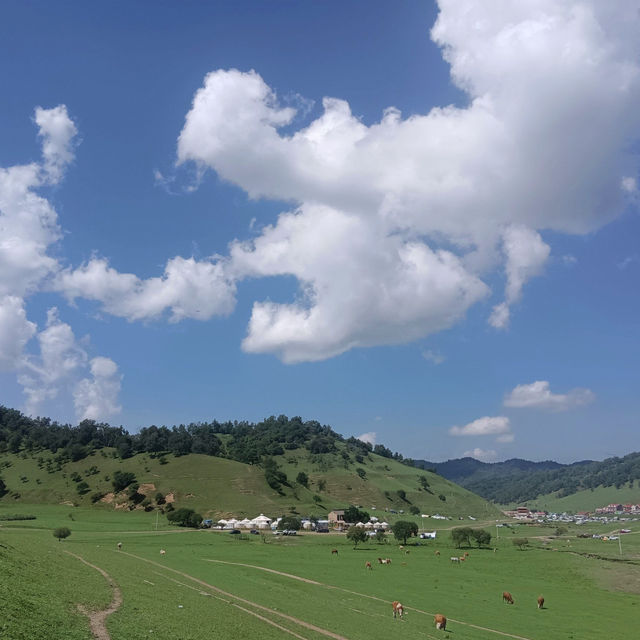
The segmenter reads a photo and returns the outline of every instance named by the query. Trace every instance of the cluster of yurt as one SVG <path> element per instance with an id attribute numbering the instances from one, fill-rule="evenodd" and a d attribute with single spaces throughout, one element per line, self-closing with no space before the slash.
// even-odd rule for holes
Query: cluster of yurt
<path id="1" fill-rule="evenodd" d="M 274 520 L 262 514 L 252 519 L 245 518 L 241 520 L 238 520 L 234 518 L 218 520 L 218 527 L 224 529 L 268 529 L 273 521 Z"/>

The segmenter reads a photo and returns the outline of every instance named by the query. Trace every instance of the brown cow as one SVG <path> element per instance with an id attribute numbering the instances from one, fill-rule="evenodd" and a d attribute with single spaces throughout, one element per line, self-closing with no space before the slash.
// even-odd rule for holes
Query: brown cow
<path id="1" fill-rule="evenodd" d="M 505 602 L 509 604 L 514 604 L 514 601 L 512 596 L 509 591 L 504 591 L 502 595 L 503 599 L 503 602 Z"/>
<path id="2" fill-rule="evenodd" d="M 393 616 L 394 618 L 398 617 L 402 618 L 404 611 L 403 605 L 399 602 L 397 601 L 392 602 Z"/>
<path id="3" fill-rule="evenodd" d="M 379 564 L 384 564 L 386 563 L 382 558 L 378 557 L 377 560 Z"/>
<path id="4" fill-rule="evenodd" d="M 464 555 L 465 558 L 468 558 L 469 557 L 469 553 L 467 552 L 465 552 Z"/>
<path id="5" fill-rule="evenodd" d="M 537 599 L 537 605 L 539 609 L 542 609 L 544 604 L 544 597 L 540 596 Z"/>
<path id="6" fill-rule="evenodd" d="M 435 553 L 436 556 L 440 556 L 440 554 L 439 550 L 436 550 Z"/>
<path id="7" fill-rule="evenodd" d="M 367 568 L 371 570 L 372 570 L 372 565 L 370 561 L 367 561 L 365 564 L 365 568 Z"/>
<path id="8" fill-rule="evenodd" d="M 446 617 L 442 614 L 437 614 L 434 616 L 434 620 L 436 628 L 440 630 L 446 630 L 446 625 L 447 621 Z"/>
<path id="9" fill-rule="evenodd" d="M 331 550 L 331 554 L 333 555 L 337 555 L 338 554 L 338 550 L 334 548 Z"/>

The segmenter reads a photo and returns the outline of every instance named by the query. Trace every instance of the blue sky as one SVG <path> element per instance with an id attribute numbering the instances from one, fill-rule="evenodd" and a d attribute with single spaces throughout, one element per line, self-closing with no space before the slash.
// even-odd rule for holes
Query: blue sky
<path id="1" fill-rule="evenodd" d="M 637 449 L 639 331 L 638 160 L 640 76 L 637 11 L 627 2 L 541 1 L 526 5 L 445 0 L 436 2 L 346 2 L 94 3 L 4 2 L 0 13 L 0 403 L 60 420 L 103 419 L 128 428 L 214 419 L 253 419 L 283 413 L 331 424 L 338 432 L 380 442 L 411 457 L 438 460 L 470 454 L 487 461 L 516 457 L 565 461 L 619 455 Z"/>

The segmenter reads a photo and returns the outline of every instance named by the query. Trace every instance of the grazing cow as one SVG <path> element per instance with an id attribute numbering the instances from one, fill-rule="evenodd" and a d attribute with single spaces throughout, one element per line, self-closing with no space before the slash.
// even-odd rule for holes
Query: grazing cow
<path id="1" fill-rule="evenodd" d="M 435 556 L 438 556 L 439 558 L 440 554 L 439 550 L 436 550 L 435 552 Z"/>
<path id="2" fill-rule="evenodd" d="M 537 607 L 540 609 L 542 609 L 544 604 L 544 597 L 540 596 L 537 599 Z"/>
<path id="3" fill-rule="evenodd" d="M 504 591 L 502 595 L 503 601 L 509 604 L 514 604 L 514 601 L 512 596 L 509 591 Z"/>
<path id="4" fill-rule="evenodd" d="M 399 550 L 403 550 L 404 548 L 404 546 L 403 545 L 399 545 Z"/>
<path id="5" fill-rule="evenodd" d="M 367 561 L 365 564 L 365 568 L 371 570 L 372 570 L 372 565 L 370 561 Z"/>
<path id="6" fill-rule="evenodd" d="M 398 617 L 402 618 L 404 611 L 403 605 L 399 602 L 397 601 L 392 602 L 393 616 L 394 618 Z"/>
<path id="7" fill-rule="evenodd" d="M 383 559 L 379 557 L 377 559 L 379 564 L 386 564 L 386 561 L 383 561 Z"/>
<path id="8" fill-rule="evenodd" d="M 166 553 L 167 552 L 163 549 L 160 550 L 160 555 L 165 555 Z"/>
<path id="9" fill-rule="evenodd" d="M 119 542 L 117 544 L 117 549 L 120 550 L 122 549 L 122 544 L 123 543 Z"/>
<path id="10" fill-rule="evenodd" d="M 459 557 L 455 556 L 457 557 L 452 557 L 451 556 L 450 561 L 455 563 L 459 563 Z"/>
<path id="11" fill-rule="evenodd" d="M 469 557 L 469 553 L 467 552 L 465 552 L 464 555 L 465 558 Z"/>
<path id="12" fill-rule="evenodd" d="M 391 564 L 391 562 L 392 562 L 390 558 L 386 558 L 386 564 Z"/>
<path id="13" fill-rule="evenodd" d="M 331 554 L 334 555 L 338 555 L 338 550 L 334 548 L 331 550 Z"/>
<path id="14" fill-rule="evenodd" d="M 447 621 L 446 617 L 442 614 L 437 614 L 434 616 L 434 620 L 436 628 L 440 630 L 446 630 L 446 625 Z"/>
<path id="15" fill-rule="evenodd" d="M 459 561 L 462 562 L 464 562 L 466 558 L 464 557 L 466 556 L 461 556 L 460 558 L 459 556 Z"/>

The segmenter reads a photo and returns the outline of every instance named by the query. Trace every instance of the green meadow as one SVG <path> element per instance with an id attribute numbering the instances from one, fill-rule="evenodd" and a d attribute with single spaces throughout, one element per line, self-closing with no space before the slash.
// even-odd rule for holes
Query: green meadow
<path id="1" fill-rule="evenodd" d="M 508 638 L 596 640 L 635 637 L 640 613 L 640 536 L 637 531 L 623 536 L 621 557 L 618 543 L 576 538 L 576 532 L 605 533 L 603 529 L 574 528 L 557 538 L 553 527 L 518 525 L 512 529 L 485 525 L 493 533 L 492 549 L 454 549 L 448 530 L 459 523 L 443 521 L 436 541 L 421 541 L 401 549 L 391 538 L 387 544 L 366 543 L 355 550 L 342 534 L 303 534 L 295 537 L 238 535 L 215 531 L 170 529 L 161 515 L 156 524 L 156 513 L 110 511 L 80 507 L 2 503 L 0 517 L 17 513 L 36 515 L 36 520 L 0 521 L 1 610 L 0 637 L 15 640 L 39 638 L 91 638 L 87 617 L 78 610 L 78 604 L 90 610 L 104 609 L 111 600 L 111 590 L 104 577 L 65 550 L 106 571 L 122 591 L 123 605 L 106 620 L 111 639 L 218 639 L 295 637 L 310 640 L 339 637 L 354 640 L 399 636 L 477 640 Z M 399 599 L 407 609 L 404 619 L 393 620 L 390 602 Z M 444 613 L 448 619 L 447 631 L 437 631 L 433 624 L 433 613 Z M 52 529 L 62 526 L 71 528 L 72 536 L 60 542 L 53 537 Z M 511 540 L 527 536 L 530 545 L 520 551 Z M 464 563 L 451 563 L 450 556 L 460 556 L 466 550 L 470 555 Z M 503 604 L 502 591 L 511 591 L 516 604 Z M 538 610 L 535 598 L 545 596 L 545 607 Z M 377 557 L 391 558 L 391 565 L 378 565 Z"/>

